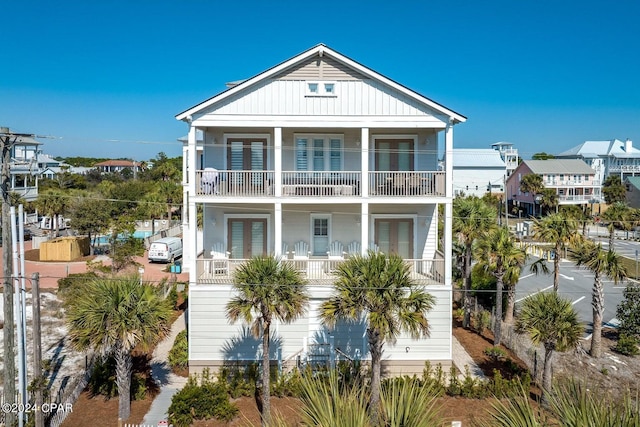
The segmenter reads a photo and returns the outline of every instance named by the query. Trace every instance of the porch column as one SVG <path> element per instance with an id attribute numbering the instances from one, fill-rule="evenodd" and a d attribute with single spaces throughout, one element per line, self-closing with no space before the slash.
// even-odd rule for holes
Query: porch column
<path id="1" fill-rule="evenodd" d="M 274 193 L 275 197 L 281 197 L 282 193 L 282 128 L 277 126 L 274 130 L 274 188 Z M 281 245 L 276 245 L 277 252 L 281 252 Z M 281 225 L 281 221 L 276 221 L 277 226 Z"/>
<path id="2" fill-rule="evenodd" d="M 187 233 L 184 233 L 185 240 L 183 246 L 183 263 L 185 270 L 190 272 L 189 279 L 191 285 L 195 285 L 197 281 L 197 264 L 196 260 L 198 252 L 197 243 L 197 212 L 195 200 L 196 188 L 197 148 L 197 128 L 191 124 L 189 129 L 188 140 L 188 145 L 186 150 L 187 158 L 187 166 L 188 190 L 186 193 L 188 199 L 182 202 L 188 205 L 188 220 Z"/>
<path id="3" fill-rule="evenodd" d="M 362 173 L 360 189 L 362 197 L 369 197 L 369 182 L 370 182 L 368 174 L 369 170 L 369 128 L 362 128 L 361 131 L 361 175 Z M 362 247 L 365 247 L 366 240 L 362 240 Z M 366 223 L 362 222 L 363 230 Z"/>
<path id="4" fill-rule="evenodd" d="M 274 206 L 274 253 L 277 257 L 286 255 L 282 253 L 282 203 L 276 202 Z"/>
<path id="5" fill-rule="evenodd" d="M 445 131 L 445 174 L 445 193 L 446 197 L 444 219 L 444 253 L 445 263 L 444 267 L 445 277 L 445 285 L 452 286 L 452 280 L 453 232 L 452 234 L 453 202 L 453 120 L 451 117 Z"/>
<path id="6" fill-rule="evenodd" d="M 369 240 L 369 215 L 368 202 L 363 202 L 361 205 L 361 254 L 365 255 L 369 248 L 371 242 Z"/>

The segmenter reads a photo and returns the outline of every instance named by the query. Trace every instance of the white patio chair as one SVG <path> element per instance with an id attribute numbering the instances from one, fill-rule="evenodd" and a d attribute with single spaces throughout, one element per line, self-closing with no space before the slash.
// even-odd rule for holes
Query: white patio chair
<path id="1" fill-rule="evenodd" d="M 202 191 L 206 194 L 220 194 L 218 186 L 219 177 L 219 173 L 216 168 L 208 167 L 204 169 L 201 181 Z"/>
<path id="2" fill-rule="evenodd" d="M 210 272 L 214 275 L 224 275 L 228 274 L 229 268 L 229 262 L 230 252 L 225 250 L 223 243 L 217 241 L 212 247 L 210 254 L 212 259 Z"/>
<path id="3" fill-rule="evenodd" d="M 284 259 L 288 259 L 289 257 L 289 253 L 288 244 L 284 242 L 283 242 L 280 256 Z"/>
<path id="4" fill-rule="evenodd" d="M 292 258 L 294 262 L 294 268 L 300 271 L 307 272 L 310 257 L 309 244 L 304 241 L 299 241 L 294 245 L 294 249 L 292 252 Z"/>
<path id="5" fill-rule="evenodd" d="M 343 244 L 339 241 L 336 241 L 332 242 L 327 253 L 329 260 L 343 260 L 344 258 L 345 253 L 343 249 Z"/>
<path id="6" fill-rule="evenodd" d="M 353 241 L 348 245 L 346 252 L 349 257 L 354 256 L 358 254 L 361 254 L 361 246 L 359 242 L 357 241 Z"/>

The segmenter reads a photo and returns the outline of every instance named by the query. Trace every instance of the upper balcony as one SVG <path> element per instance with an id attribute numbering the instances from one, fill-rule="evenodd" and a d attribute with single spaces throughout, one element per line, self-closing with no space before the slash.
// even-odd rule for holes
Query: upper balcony
<path id="1" fill-rule="evenodd" d="M 284 198 L 327 197 L 360 197 L 364 195 L 363 188 L 362 172 L 358 171 L 305 172 L 295 171 L 282 171 L 280 181 L 276 183 L 276 175 L 274 171 L 242 171 L 209 169 L 196 171 L 196 195 L 208 198 L 235 197 L 276 197 L 277 192 Z M 387 171 L 383 172 L 369 172 L 364 182 L 370 197 L 422 197 L 426 196 L 441 197 L 445 195 L 445 172 L 435 171 Z M 280 186 L 280 191 L 276 192 L 276 186 Z"/>

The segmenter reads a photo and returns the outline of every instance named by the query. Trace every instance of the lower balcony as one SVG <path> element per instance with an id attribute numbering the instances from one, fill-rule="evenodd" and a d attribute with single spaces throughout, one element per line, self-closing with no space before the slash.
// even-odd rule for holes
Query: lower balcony
<path id="1" fill-rule="evenodd" d="M 234 270 L 240 265 L 246 262 L 246 259 L 223 259 L 201 258 L 196 261 L 197 284 L 228 284 L 232 283 Z M 336 267 L 342 260 L 321 258 L 311 259 L 289 259 L 285 260 L 299 270 L 310 285 L 330 285 L 336 280 L 335 271 Z M 439 252 L 437 260 L 408 259 L 404 260 L 409 266 L 412 279 L 421 285 L 444 285 L 444 260 Z"/>

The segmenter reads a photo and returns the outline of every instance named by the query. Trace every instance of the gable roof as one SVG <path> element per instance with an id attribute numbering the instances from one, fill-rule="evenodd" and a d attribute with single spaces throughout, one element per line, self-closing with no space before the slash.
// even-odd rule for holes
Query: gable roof
<path id="1" fill-rule="evenodd" d="M 343 55 L 323 44 L 317 45 L 246 80 L 237 82 L 226 90 L 182 112 L 175 116 L 177 120 L 188 121 L 190 116 L 243 90 L 257 83 L 274 76 L 291 67 L 313 57 L 326 55 L 342 63 L 360 73 L 368 77 L 379 81 L 391 87 L 409 97 L 451 118 L 458 123 L 466 121 L 466 117 L 402 85 Z"/>
<path id="2" fill-rule="evenodd" d="M 625 182 L 627 182 L 635 188 L 640 190 L 640 177 L 636 176 L 630 176 L 632 177 L 627 177 L 625 180 Z"/>
<path id="3" fill-rule="evenodd" d="M 453 149 L 453 168 L 471 167 L 478 168 L 500 168 L 505 169 L 506 165 L 501 156 L 499 151 L 492 149 Z"/>
<path id="4" fill-rule="evenodd" d="M 580 156 L 586 158 L 592 158 L 612 156 L 613 157 L 640 157 L 640 150 L 632 147 L 630 152 L 625 151 L 625 142 L 615 139 L 610 140 L 594 141 L 586 141 L 576 146 L 557 155 L 557 157 L 567 157 Z"/>
<path id="5" fill-rule="evenodd" d="M 533 173 L 542 175 L 549 174 L 595 174 L 595 171 L 582 160 L 578 159 L 549 159 L 547 160 L 524 160 L 523 163 L 525 163 Z"/>

